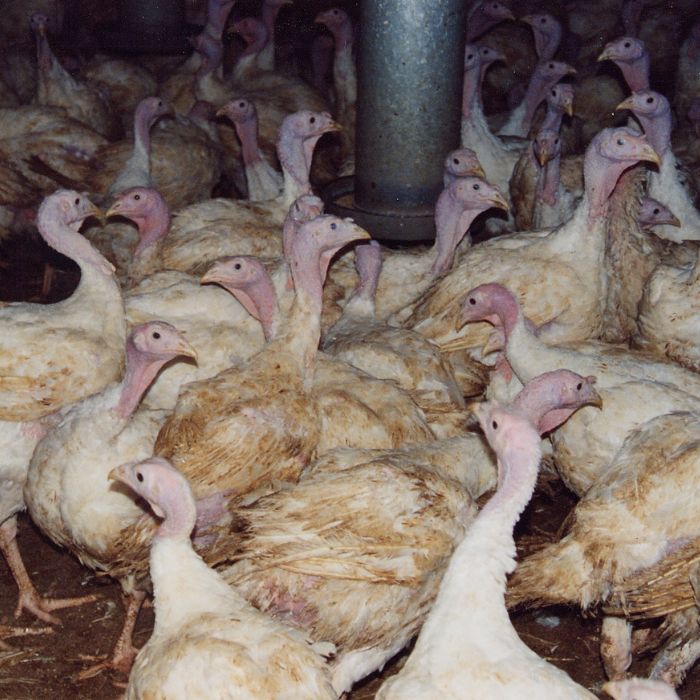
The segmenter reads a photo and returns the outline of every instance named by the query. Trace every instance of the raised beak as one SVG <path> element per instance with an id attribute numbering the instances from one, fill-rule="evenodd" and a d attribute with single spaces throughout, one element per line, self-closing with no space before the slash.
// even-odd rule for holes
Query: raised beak
<path id="1" fill-rule="evenodd" d="M 615 111 L 619 111 L 626 110 L 634 111 L 634 96 L 629 96 L 624 100 L 616 106 Z"/>
<path id="2" fill-rule="evenodd" d="M 506 211 L 510 211 L 510 205 L 500 192 L 497 191 L 490 197 L 488 201 L 495 207 Z"/>

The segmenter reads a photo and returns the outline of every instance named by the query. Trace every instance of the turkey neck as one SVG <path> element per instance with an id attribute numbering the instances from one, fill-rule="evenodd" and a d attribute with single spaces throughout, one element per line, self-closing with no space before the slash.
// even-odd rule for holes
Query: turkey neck
<path id="1" fill-rule="evenodd" d="M 281 130 L 277 147 L 279 160 L 282 167 L 284 181 L 282 199 L 282 204 L 287 210 L 300 195 L 312 193 L 309 180 L 310 166 L 314 148 L 320 136 L 303 139 L 296 135 L 285 130 Z"/>
<path id="2" fill-rule="evenodd" d="M 141 218 L 133 218 L 139 229 L 139 242 L 134 252 L 134 257 L 139 258 L 150 248 L 167 234 L 170 228 L 171 219 L 169 211 L 164 201 L 160 198 L 155 208 L 147 213 Z"/>
<path id="3" fill-rule="evenodd" d="M 112 197 L 118 193 L 131 187 L 150 187 L 152 183 L 151 178 L 150 155 L 151 149 L 150 130 L 155 120 L 146 106 L 138 105 L 134 117 L 134 132 L 132 153 L 108 191 L 107 196 Z"/>
<path id="4" fill-rule="evenodd" d="M 557 22 L 558 30 L 551 34 L 540 31 L 533 27 L 535 46 L 539 60 L 544 61 L 552 60 L 559 46 L 561 38 L 561 28 Z"/>
<path id="5" fill-rule="evenodd" d="M 660 157 L 664 159 L 671 146 L 672 117 L 669 102 L 659 95 L 660 104 L 656 114 L 652 118 L 641 113 L 633 112 L 639 121 L 649 142 Z"/>
<path id="6" fill-rule="evenodd" d="M 540 200 L 552 207 L 556 205 L 559 193 L 560 177 L 560 164 L 561 158 L 560 154 L 549 160 L 539 174 L 537 184 L 537 195 Z"/>
<path id="7" fill-rule="evenodd" d="M 340 103 L 338 110 L 346 109 L 348 105 L 355 104 L 357 99 L 357 88 L 355 67 L 352 52 L 353 33 L 351 24 L 349 19 L 333 29 L 335 47 L 333 67 L 333 74 L 334 82 Z"/>
<path id="8" fill-rule="evenodd" d="M 522 117 L 520 123 L 520 131 L 517 135 L 526 136 L 532 124 L 535 112 L 540 103 L 545 99 L 546 92 L 552 84 L 551 80 L 541 77 L 536 69 L 528 85 L 527 90 L 522 102 Z"/>
<path id="9" fill-rule="evenodd" d="M 267 342 L 273 340 L 277 335 L 280 318 L 279 306 L 274 285 L 269 275 L 264 271 L 257 279 L 242 287 L 225 287 L 244 307 L 253 317 L 260 321 Z"/>
<path id="10" fill-rule="evenodd" d="M 635 92 L 649 89 L 649 53 L 645 50 L 639 58 L 629 62 L 625 61 L 616 62 L 622 73 L 631 91 Z"/>
<path id="11" fill-rule="evenodd" d="M 154 636 L 167 635 L 182 628 L 187 622 L 207 613 L 214 614 L 233 612 L 237 607 L 244 608 L 247 604 L 219 576 L 216 572 L 209 568 L 193 550 L 189 536 L 177 535 L 170 535 L 162 529 L 167 523 L 167 518 L 154 538 L 151 546 L 150 559 L 150 572 L 153 585 L 155 614 Z"/>
<path id="12" fill-rule="evenodd" d="M 553 131 L 560 132 L 561 126 L 562 124 L 564 111 L 557 105 L 547 102 L 547 110 L 544 118 L 539 128 L 540 131 L 547 129 Z"/>
<path id="13" fill-rule="evenodd" d="M 124 377 L 119 386 L 119 399 L 114 409 L 115 414 L 124 421 L 128 420 L 136 410 L 143 395 L 155 378 L 160 369 L 172 358 L 168 357 L 154 357 L 145 354 L 136 349 L 131 338 L 127 341 L 126 356 L 126 368 Z"/>
<path id="14" fill-rule="evenodd" d="M 235 3 L 235 0 L 208 0 L 207 22 L 204 28 L 203 33 L 216 40 L 222 41 L 223 33 L 227 18 L 231 10 Z"/>
<path id="15" fill-rule="evenodd" d="M 429 274 L 434 277 L 448 271 L 452 265 L 456 249 L 462 239 L 466 234 L 472 222 L 482 211 L 477 209 L 468 209 L 453 197 L 448 187 L 438 198 L 435 211 L 436 237 L 435 242 L 430 252 L 433 261 Z"/>
<path id="16" fill-rule="evenodd" d="M 262 160 L 262 155 L 258 145 L 257 130 L 257 119 L 254 114 L 249 117 L 241 120 L 234 121 L 235 128 L 241 143 L 241 153 L 245 165 L 252 165 Z"/>
<path id="17" fill-rule="evenodd" d="M 534 490 L 541 453 L 539 435 L 533 430 L 528 432 L 526 445 L 521 438 L 516 447 L 508 448 L 498 458 L 498 490 L 481 511 L 454 552 L 442 581 L 436 601 L 421 631 L 412 656 L 420 658 L 422 650 L 448 648 L 445 652 L 455 656 L 454 639 L 445 634 L 445 629 L 454 629 L 458 617 L 458 629 L 468 638 L 505 640 L 503 634 L 515 635 L 504 604 L 506 577 L 515 567 L 515 547 L 513 529 Z M 474 606 L 475 596 L 479 607 Z"/>

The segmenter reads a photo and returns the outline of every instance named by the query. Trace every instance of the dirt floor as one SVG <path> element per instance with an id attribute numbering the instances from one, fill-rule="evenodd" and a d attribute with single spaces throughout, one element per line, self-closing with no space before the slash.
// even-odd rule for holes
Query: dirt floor
<path id="1" fill-rule="evenodd" d="M 49 596 L 74 596 L 97 593 L 100 600 L 80 607 L 56 612 L 63 624 L 48 633 L 5 637 L 0 644 L 0 700 L 108 700 L 121 697 L 126 678 L 107 673 L 79 683 L 75 675 L 92 662 L 80 657 L 107 653 L 118 634 L 124 616 L 118 585 L 108 578 L 97 577 L 68 554 L 56 548 L 40 534 L 26 516 L 20 516 L 18 541 L 30 574 L 41 594 Z M 596 691 L 605 680 L 598 653 L 598 621 L 594 618 L 584 619 L 572 609 L 549 609 L 544 611 L 524 612 L 514 615 L 514 624 L 522 638 L 532 649 L 566 671 L 578 682 Z M 76 280 L 75 269 L 40 245 L 6 245 L 2 258 L 7 264 L 0 272 L 0 299 L 56 300 L 69 294 Z M 521 520 L 517 533 L 519 543 L 554 536 L 573 504 L 573 499 L 558 481 L 545 490 L 538 492 Z M 27 625 L 30 630 L 41 628 L 41 624 L 27 615 L 15 621 L 16 587 L 5 565 L 0 562 L 0 625 L 15 626 Z M 349 700 L 370 700 L 383 680 L 400 668 L 405 653 L 389 665 L 382 674 L 368 679 L 353 691 Z M 141 612 L 135 635 L 135 644 L 140 647 L 147 641 L 153 622 L 152 609 L 146 609 Z M 700 698 L 700 664 L 689 676 L 680 690 L 680 696 L 685 700 Z M 43 294 L 44 263 L 51 262 L 52 287 L 49 295 Z M 635 661 L 633 672 L 644 676 L 650 658 Z"/>

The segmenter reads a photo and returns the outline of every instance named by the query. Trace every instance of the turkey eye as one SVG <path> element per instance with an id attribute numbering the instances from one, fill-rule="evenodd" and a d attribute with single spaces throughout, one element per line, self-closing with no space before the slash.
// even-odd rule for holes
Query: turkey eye
<path id="1" fill-rule="evenodd" d="M 234 265 L 234 269 L 236 270 L 240 270 L 241 268 L 241 264 L 239 263 L 235 263 Z"/>
<path id="2" fill-rule="evenodd" d="M 473 58 L 473 54 L 469 54 L 467 57 L 467 60 L 472 60 Z"/>
<path id="3" fill-rule="evenodd" d="M 161 334 L 159 332 L 155 331 L 152 333 L 152 337 L 157 340 L 161 338 Z"/>
<path id="4" fill-rule="evenodd" d="M 338 10 L 336 9 L 335 8 L 332 12 L 332 14 L 337 16 L 338 14 Z"/>
<path id="5" fill-rule="evenodd" d="M 459 164 L 459 160 L 456 158 L 454 158 L 453 161 L 454 164 L 457 165 Z"/>
<path id="6" fill-rule="evenodd" d="M 478 191 L 480 189 L 480 185 L 478 184 L 474 184 L 472 189 Z"/>
<path id="7" fill-rule="evenodd" d="M 309 120 L 310 125 L 311 124 L 314 124 L 316 120 L 316 118 L 315 117 L 311 117 Z"/>
<path id="8" fill-rule="evenodd" d="M 140 194 L 136 194 L 135 196 L 134 194 L 134 200 L 139 201 L 141 198 Z"/>
<path id="9" fill-rule="evenodd" d="M 653 211 L 654 216 L 655 215 L 658 215 L 660 210 L 657 208 L 656 207 Z"/>
<path id="10" fill-rule="evenodd" d="M 556 94 L 556 90 L 552 89 L 551 94 L 554 97 L 556 97 L 557 93 Z"/>
<path id="11" fill-rule="evenodd" d="M 554 64 L 550 63 L 549 65 L 549 69 L 553 70 L 554 68 Z"/>
<path id="12" fill-rule="evenodd" d="M 74 203 L 75 205 L 79 205 L 80 201 L 80 199 L 78 198 L 76 198 Z"/>
<path id="13" fill-rule="evenodd" d="M 473 298 L 469 298 L 469 301 L 470 305 L 476 305 L 476 301 L 475 298 L 471 297 Z"/>
<path id="14" fill-rule="evenodd" d="M 649 104 L 653 103 L 654 99 L 654 98 L 650 96 L 646 99 L 646 103 Z"/>
<path id="15" fill-rule="evenodd" d="M 623 146 L 625 142 L 624 141 L 622 138 L 618 138 L 617 141 L 617 145 L 619 146 Z"/>
<path id="16" fill-rule="evenodd" d="M 559 138 L 556 138 L 554 142 L 556 146 L 558 143 L 559 145 Z"/>
<path id="17" fill-rule="evenodd" d="M 161 107 L 163 106 L 163 105 L 162 101 L 158 101 L 158 105 L 156 106 Z"/>
<path id="18" fill-rule="evenodd" d="M 136 475 L 136 477 L 139 482 L 143 482 L 144 478 L 142 473 L 141 472 L 137 472 Z"/>
<path id="19" fill-rule="evenodd" d="M 546 22 L 546 17 L 545 19 L 544 17 L 540 19 L 540 23 L 543 24 L 547 23 Z"/>
<path id="20" fill-rule="evenodd" d="M 582 388 L 582 384 L 583 383 L 579 382 L 576 387 L 577 391 L 580 391 Z"/>
<path id="21" fill-rule="evenodd" d="M 337 228 L 337 224 L 335 223 L 331 223 L 330 226 L 331 230 L 336 230 Z"/>
<path id="22" fill-rule="evenodd" d="M 491 426 L 492 424 L 492 427 L 495 431 L 498 427 L 498 423 L 494 420 L 493 419 Z"/>
<path id="23" fill-rule="evenodd" d="M 631 43 L 630 42 L 625 42 L 624 47 L 625 48 L 629 48 L 631 47 Z"/>
<path id="24" fill-rule="evenodd" d="M 239 108 L 241 108 L 241 109 L 245 107 L 245 102 L 240 102 L 239 104 Z"/>

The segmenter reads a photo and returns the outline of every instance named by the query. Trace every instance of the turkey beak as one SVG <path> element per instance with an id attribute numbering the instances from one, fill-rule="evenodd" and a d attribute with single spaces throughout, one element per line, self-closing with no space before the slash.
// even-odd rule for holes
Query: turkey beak
<path id="1" fill-rule="evenodd" d="M 596 407 L 601 411 L 603 407 L 603 400 L 599 393 L 595 390 L 591 390 L 591 398 L 587 401 L 587 405 Z"/>
<path id="2" fill-rule="evenodd" d="M 328 132 L 339 132 L 343 130 L 341 125 L 332 119 L 325 128 L 323 133 Z"/>
<path id="3" fill-rule="evenodd" d="M 677 227 L 681 227 L 681 222 L 675 215 L 671 214 L 669 219 L 665 222 L 663 222 L 667 225 L 669 225 Z"/>
<path id="4" fill-rule="evenodd" d="M 109 472 L 108 477 L 109 480 L 122 482 L 129 485 L 129 479 L 131 472 L 131 468 L 136 462 L 129 462 L 115 467 Z"/>
<path id="5" fill-rule="evenodd" d="M 499 332 L 493 331 L 489 336 L 486 342 L 482 348 L 482 355 L 486 356 L 494 352 L 503 350 L 503 340 L 502 336 Z"/>
<path id="6" fill-rule="evenodd" d="M 634 111 L 634 97 L 630 96 L 617 105 L 615 109 L 616 112 L 626 110 Z"/>
<path id="7" fill-rule="evenodd" d="M 195 349 L 188 341 L 183 338 L 181 338 L 176 348 L 178 356 L 187 357 L 192 358 L 196 364 L 198 360 L 197 352 Z"/>
<path id="8" fill-rule="evenodd" d="M 227 106 L 225 105 L 221 107 L 215 112 L 215 117 L 228 117 L 227 110 Z"/>
<path id="9" fill-rule="evenodd" d="M 207 284 L 223 284 L 225 281 L 218 272 L 218 265 L 214 264 L 200 279 L 200 285 Z"/>
<path id="10" fill-rule="evenodd" d="M 653 148 L 649 143 L 642 144 L 640 149 L 639 160 L 654 163 L 657 167 L 661 167 L 661 159 L 657 152 Z"/>
<path id="11" fill-rule="evenodd" d="M 482 179 L 487 180 L 486 175 L 481 165 L 477 164 L 468 175 L 472 177 L 478 177 Z"/>
<path id="12" fill-rule="evenodd" d="M 570 117 L 573 117 L 574 112 L 573 105 L 573 100 L 567 100 L 564 104 L 564 108 L 565 114 L 566 114 Z"/>
<path id="13" fill-rule="evenodd" d="M 117 201 L 105 212 L 101 215 L 104 219 L 108 219 L 109 217 L 118 215 L 121 216 L 122 212 L 120 211 L 121 207 L 121 202 Z"/>
<path id="14" fill-rule="evenodd" d="M 507 212 L 510 210 L 510 205 L 500 192 L 496 191 L 488 200 L 494 207 L 501 209 Z"/>
<path id="15" fill-rule="evenodd" d="M 577 75 L 577 70 L 572 66 L 567 64 L 564 75 L 568 75 L 575 76 Z"/>
<path id="16" fill-rule="evenodd" d="M 533 15 L 530 14 L 520 17 L 520 21 L 532 26 L 533 24 Z"/>
<path id="17" fill-rule="evenodd" d="M 536 154 L 538 163 L 543 169 L 549 161 L 551 156 L 550 151 L 548 144 L 544 143 L 544 144 L 539 145 L 534 149 Z"/>
<path id="18" fill-rule="evenodd" d="M 608 60 L 615 60 L 615 55 L 614 51 L 612 47 L 606 46 L 601 54 L 597 58 L 597 62 L 600 62 Z"/>

